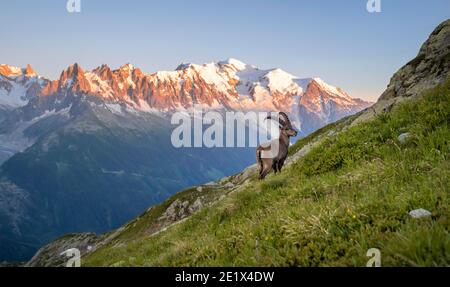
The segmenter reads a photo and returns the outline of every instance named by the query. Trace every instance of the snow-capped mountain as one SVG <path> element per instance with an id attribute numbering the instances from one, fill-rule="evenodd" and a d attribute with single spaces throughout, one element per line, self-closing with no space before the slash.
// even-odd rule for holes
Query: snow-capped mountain
<path id="1" fill-rule="evenodd" d="M 16 89 L 4 88 L 3 91 L 9 91 L 9 98 L 2 94 L 0 100 L 9 99 L 15 101 L 16 105 L 23 105 L 35 96 L 42 98 L 47 97 L 57 103 L 63 102 L 65 97 L 87 95 L 96 97 L 117 110 L 118 107 L 127 108 L 142 111 L 170 111 L 200 105 L 205 108 L 224 108 L 236 110 L 250 110 L 283 111 L 290 113 L 296 125 L 307 133 L 311 131 L 309 120 L 312 114 L 320 123 L 314 123 L 313 126 L 325 125 L 342 117 L 359 111 L 369 106 L 369 103 L 359 99 L 353 99 L 344 91 L 328 84 L 319 78 L 300 79 L 280 69 L 265 70 L 241 62 L 235 59 L 199 65 L 195 64 L 181 64 L 173 71 L 162 71 L 148 75 L 129 63 L 115 70 L 103 65 L 91 71 L 85 71 L 77 64 L 71 65 L 63 72 L 58 80 L 52 81 L 41 79 L 31 70 L 5 67 L 6 73 L 14 83 L 26 80 L 25 84 Z"/>
<path id="2" fill-rule="evenodd" d="M 48 80 L 38 76 L 29 64 L 25 69 L 12 66 L 0 64 L 0 107 L 4 109 L 11 109 L 26 105 L 30 99 L 38 96 L 43 87 L 47 84 Z"/>
<path id="3" fill-rule="evenodd" d="M 279 69 L 264 70 L 232 59 L 203 65 L 181 64 L 175 70 L 148 74 L 129 64 L 114 70 L 105 65 L 87 72 L 75 63 L 63 71 L 58 79 L 52 81 L 41 77 L 29 67 L 23 69 L 5 65 L 0 65 L 0 103 L 7 108 L 0 110 L 0 239 L 0 260 L 26 260 L 43 244 L 62 234 L 81 231 L 105 232 L 120 225 L 137 215 L 149 206 L 162 201 L 178 190 L 233 174 L 254 163 L 254 148 L 176 148 L 172 145 L 170 116 L 174 111 L 188 109 L 195 105 L 201 105 L 203 109 L 282 111 L 288 112 L 304 135 L 330 122 L 365 108 L 369 103 L 352 98 L 340 89 L 329 85 L 317 78 L 300 79 Z"/>
<path id="4" fill-rule="evenodd" d="M 136 109 L 143 110 L 153 109 L 167 111 L 179 108 L 192 107 L 195 103 L 209 108 L 224 107 L 239 110 L 251 109 L 264 110 L 279 110 L 286 109 L 290 110 L 292 106 L 299 105 L 300 98 L 308 89 L 309 84 L 314 82 L 316 88 L 314 92 L 318 89 L 325 94 L 324 100 L 334 101 L 336 105 L 345 109 L 357 109 L 362 105 L 362 101 L 355 101 L 343 91 L 327 84 L 320 79 L 299 79 L 280 69 L 262 70 L 234 59 L 201 65 L 193 64 L 180 64 L 175 71 L 162 71 L 151 74 L 147 74 L 130 64 L 125 65 L 116 70 L 112 70 L 106 65 L 97 68 L 90 72 L 84 72 L 82 68 L 75 64 L 71 66 L 61 74 L 59 81 L 48 83 L 40 95 L 51 95 L 68 88 L 73 92 L 95 95 L 109 102 L 123 103 Z M 313 111 L 318 113 L 324 112 L 314 105 Z M 314 97 L 321 98 L 318 93 Z"/>
<path id="5" fill-rule="evenodd" d="M 39 76 L 29 65 L 24 69 L 0 64 L 0 162 L 32 145 L 42 133 L 46 133 L 63 124 L 78 113 L 81 106 L 88 104 L 107 109 L 116 114 L 130 112 L 149 113 L 167 113 L 199 105 L 205 109 L 251 110 L 268 111 L 283 111 L 289 113 L 293 123 L 300 131 L 300 135 L 306 135 L 323 126 L 364 109 L 371 104 L 362 100 L 353 98 L 341 89 L 328 84 L 319 78 L 300 79 L 280 69 L 261 69 L 234 59 L 215 62 L 200 65 L 188 63 L 179 65 L 174 71 L 161 71 L 151 74 L 145 73 L 128 63 L 113 71 L 106 64 L 87 72 L 77 64 L 73 64 L 63 71 L 58 79 L 52 81 Z"/>

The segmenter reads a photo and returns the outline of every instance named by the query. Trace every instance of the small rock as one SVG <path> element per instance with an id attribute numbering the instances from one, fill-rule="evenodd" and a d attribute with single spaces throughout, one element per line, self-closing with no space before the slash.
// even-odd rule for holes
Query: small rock
<path id="1" fill-rule="evenodd" d="M 231 176 L 226 177 L 222 178 L 219 182 L 219 184 L 222 184 L 230 180 Z"/>
<path id="2" fill-rule="evenodd" d="M 184 209 L 185 208 L 189 206 L 189 201 L 183 201 L 180 208 Z"/>
<path id="3" fill-rule="evenodd" d="M 203 203 L 201 201 L 199 197 L 189 208 L 190 213 L 193 213 L 199 210 L 203 207 Z"/>
<path id="4" fill-rule="evenodd" d="M 126 262 L 122 260 L 120 261 L 113 263 L 115 264 L 110 265 L 110 267 L 119 267 L 123 266 Z"/>
<path id="5" fill-rule="evenodd" d="M 431 216 L 431 212 L 430 212 L 427 210 L 421 208 L 419 209 L 413 210 L 409 212 L 409 215 L 414 218 L 419 218 Z"/>
<path id="6" fill-rule="evenodd" d="M 202 186 L 199 186 L 195 189 L 199 192 L 202 192 L 203 189 Z"/>
<path id="7" fill-rule="evenodd" d="M 183 201 L 181 205 L 182 206 L 179 206 L 178 216 L 177 220 L 181 219 L 187 216 L 186 211 L 187 207 L 189 206 L 189 202 L 187 201 Z"/>
<path id="8" fill-rule="evenodd" d="M 410 137 L 410 133 L 408 132 L 404 133 L 403 133 L 398 136 L 398 141 L 402 144 L 404 144 L 409 137 Z"/>
<path id="9" fill-rule="evenodd" d="M 226 188 L 233 188 L 234 186 L 234 184 L 230 182 L 227 183 L 223 186 Z"/>
<path id="10" fill-rule="evenodd" d="M 176 199 L 166 210 L 160 217 L 159 220 L 165 220 L 167 219 L 173 221 L 177 220 L 177 209 L 179 209 L 182 205 L 182 204 L 179 199 Z"/>
<path id="11" fill-rule="evenodd" d="M 214 187 L 218 185 L 218 183 L 216 182 L 210 181 L 212 182 L 207 182 L 209 183 L 204 184 L 205 186 Z"/>
<path id="12" fill-rule="evenodd" d="M 258 165 L 256 164 L 253 165 L 248 167 L 239 175 L 239 182 L 247 179 L 258 172 Z"/>

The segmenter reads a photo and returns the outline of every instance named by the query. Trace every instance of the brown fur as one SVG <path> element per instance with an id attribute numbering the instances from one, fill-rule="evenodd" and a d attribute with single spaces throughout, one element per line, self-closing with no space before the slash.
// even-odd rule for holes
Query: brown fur
<path id="1" fill-rule="evenodd" d="M 256 157 L 257 163 L 259 167 L 259 179 L 264 179 L 271 170 L 274 170 L 274 173 L 281 171 L 288 154 L 288 150 L 290 142 L 289 137 L 297 135 L 297 131 L 294 130 L 286 114 L 280 111 L 278 121 L 280 124 L 280 137 L 274 141 L 270 142 L 263 146 L 263 145 L 258 146 L 256 152 Z M 276 156 L 270 157 L 262 158 L 262 153 L 265 151 L 269 151 L 273 146 L 276 151 L 277 147 L 273 144 L 277 144 L 278 148 Z M 271 119 L 270 115 L 267 119 Z"/>

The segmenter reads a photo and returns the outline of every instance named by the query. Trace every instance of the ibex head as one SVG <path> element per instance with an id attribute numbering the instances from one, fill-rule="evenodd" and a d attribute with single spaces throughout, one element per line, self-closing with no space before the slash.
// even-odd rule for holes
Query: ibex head
<path id="1" fill-rule="evenodd" d="M 278 124 L 279 122 L 281 132 L 286 134 L 289 137 L 293 137 L 297 136 L 297 131 L 293 128 L 291 123 L 287 115 L 283 112 L 279 112 L 278 117 Z M 270 115 L 265 119 L 273 119 Z"/>

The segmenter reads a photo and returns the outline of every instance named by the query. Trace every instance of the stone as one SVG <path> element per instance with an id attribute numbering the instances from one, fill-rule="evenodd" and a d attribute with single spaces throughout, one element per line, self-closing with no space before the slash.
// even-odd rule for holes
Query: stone
<path id="1" fill-rule="evenodd" d="M 230 182 L 229 182 L 225 184 L 224 187 L 229 189 L 234 187 L 234 184 Z"/>
<path id="2" fill-rule="evenodd" d="M 420 96 L 424 90 L 428 90 L 445 81 L 450 74 L 450 21 L 448 18 L 436 28 L 427 40 L 422 46 L 416 58 L 410 61 L 393 75 L 387 88 L 373 106 L 360 114 L 352 123 L 353 125 L 370 120 L 379 114 L 383 113 L 385 109 L 388 110 L 409 98 L 414 98 Z"/>
<path id="3" fill-rule="evenodd" d="M 177 207 L 178 209 L 181 205 L 181 203 L 179 199 L 176 199 L 166 210 L 159 219 L 160 220 L 165 220 L 167 219 L 173 221 L 177 220 Z"/>
<path id="4" fill-rule="evenodd" d="M 237 179 L 233 182 L 239 183 L 244 181 L 250 177 L 258 172 L 258 166 L 259 165 L 255 164 L 248 167 L 235 178 Z"/>
<path id="5" fill-rule="evenodd" d="M 408 132 L 404 133 L 403 133 L 398 136 L 398 141 L 402 144 L 404 144 L 409 137 L 410 137 L 410 133 Z"/>
<path id="6" fill-rule="evenodd" d="M 209 182 L 203 185 L 210 187 L 217 187 L 218 185 L 218 183 L 216 182 L 210 181 L 212 182 Z"/>
<path id="7" fill-rule="evenodd" d="M 201 198 L 197 198 L 193 204 L 189 207 L 189 212 L 192 213 L 193 213 L 201 209 L 202 207 L 203 209 L 203 204 L 201 200 L 199 199 Z"/>
<path id="8" fill-rule="evenodd" d="M 431 212 L 430 212 L 427 210 L 420 208 L 421 209 L 416 209 L 409 212 L 409 215 L 414 218 L 421 218 L 431 216 Z"/>

